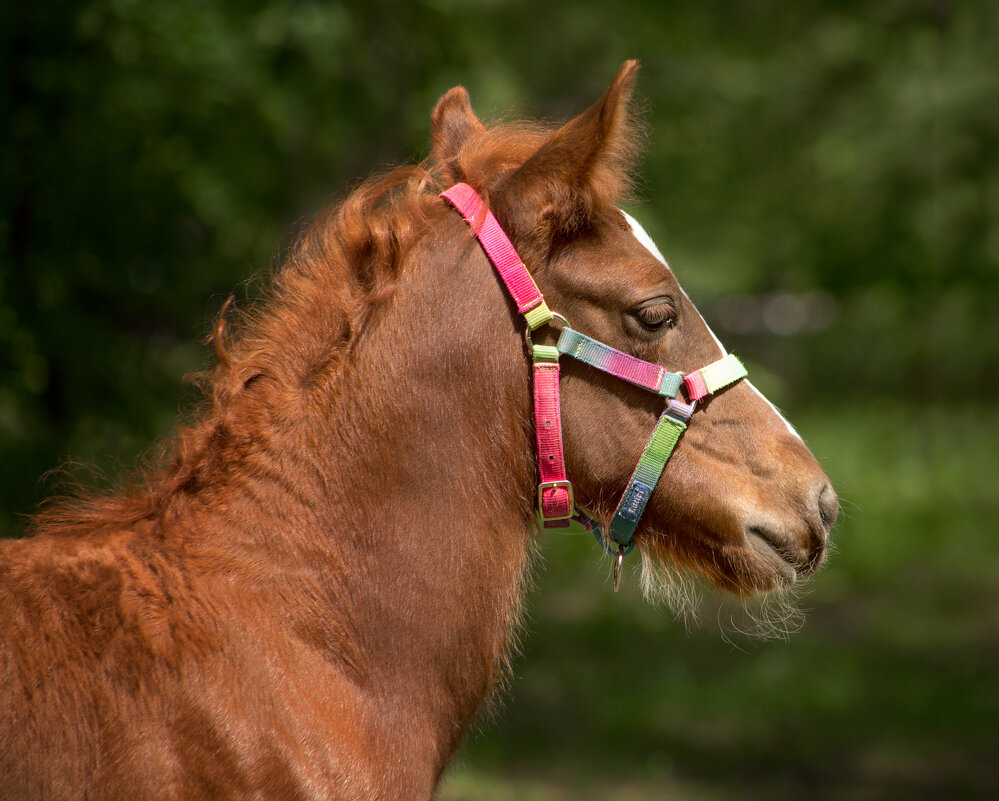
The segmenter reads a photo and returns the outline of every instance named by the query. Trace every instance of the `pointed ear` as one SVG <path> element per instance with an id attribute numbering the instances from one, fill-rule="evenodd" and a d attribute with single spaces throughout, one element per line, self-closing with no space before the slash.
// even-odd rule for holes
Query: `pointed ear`
<path id="1" fill-rule="evenodd" d="M 469 95 L 465 87 L 457 86 L 450 90 L 439 99 L 431 115 L 432 129 L 432 156 L 442 173 L 442 180 L 453 183 L 464 179 L 457 161 L 462 147 L 469 138 L 485 129 L 471 107 Z"/>
<path id="2" fill-rule="evenodd" d="M 512 227 L 523 236 L 551 238 L 583 228 L 597 208 L 611 206 L 631 186 L 628 171 L 638 145 L 638 129 L 630 118 L 629 103 L 639 63 L 633 60 L 624 63 L 619 69 L 606 93 L 595 105 L 556 131 L 547 142 L 506 181 L 501 189 Z"/>

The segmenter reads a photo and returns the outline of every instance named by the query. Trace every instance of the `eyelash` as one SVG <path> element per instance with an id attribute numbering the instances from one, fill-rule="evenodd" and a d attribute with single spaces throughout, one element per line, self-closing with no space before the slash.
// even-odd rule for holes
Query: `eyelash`
<path id="1" fill-rule="evenodd" d="M 664 301 L 660 302 L 654 302 L 639 308 L 633 313 L 635 317 L 642 326 L 650 330 L 657 330 L 663 327 L 671 328 L 675 326 L 677 319 L 676 311 L 671 303 Z"/>

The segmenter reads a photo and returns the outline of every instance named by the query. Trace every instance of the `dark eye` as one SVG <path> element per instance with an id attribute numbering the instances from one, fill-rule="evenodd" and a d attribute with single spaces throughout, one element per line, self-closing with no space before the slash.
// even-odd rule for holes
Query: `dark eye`
<path id="1" fill-rule="evenodd" d="M 671 301 L 664 299 L 657 299 L 645 303 L 634 310 L 633 315 L 643 327 L 649 330 L 657 330 L 664 327 L 671 328 L 676 324 L 677 318 L 676 311 Z"/>

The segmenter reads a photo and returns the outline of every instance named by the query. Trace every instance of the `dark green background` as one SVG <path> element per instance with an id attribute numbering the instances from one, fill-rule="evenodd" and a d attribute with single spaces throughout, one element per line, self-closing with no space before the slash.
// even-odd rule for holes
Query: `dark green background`
<path id="1" fill-rule="evenodd" d="M 730 644 L 718 630 L 733 606 L 709 599 L 693 632 L 627 591 L 611 595 L 604 561 L 582 540 L 548 540 L 511 697 L 498 720 L 471 741 L 441 793 L 447 799 L 857 798 L 992 798 L 999 795 L 999 539 L 996 535 L 999 355 L 999 3 L 913 2 L 563 3 L 437 0 L 357 3 L 109 0 L 75 3 L 0 1 L 4 137 L 0 191 L 0 531 L 11 536 L 56 480 L 40 477 L 69 460 L 120 476 L 196 399 L 180 378 L 208 363 L 202 340 L 225 297 L 251 298 L 301 221 L 374 170 L 427 155 L 429 109 L 446 88 L 463 82 L 484 119 L 507 114 L 564 119 L 593 103 L 626 57 L 643 61 L 637 94 L 651 129 L 635 212 L 658 241 L 681 280 L 729 347 L 746 358 L 757 384 L 786 409 L 829 471 L 844 501 L 836 554 L 802 604 L 812 610 L 804 629 L 786 642 Z"/>

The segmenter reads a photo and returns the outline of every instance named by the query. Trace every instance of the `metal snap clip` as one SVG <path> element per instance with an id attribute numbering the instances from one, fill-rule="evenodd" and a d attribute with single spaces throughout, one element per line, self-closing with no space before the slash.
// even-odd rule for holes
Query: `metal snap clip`
<path id="1" fill-rule="evenodd" d="M 615 560 L 613 574 L 613 589 L 615 593 L 619 591 L 621 582 L 622 574 L 623 561 L 625 553 L 625 548 L 623 545 L 619 545 L 619 549 L 616 555 Z"/>

